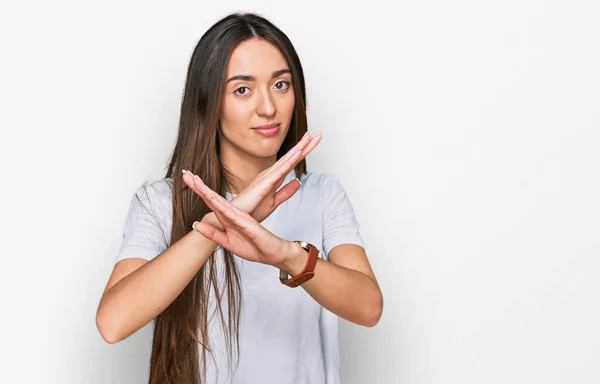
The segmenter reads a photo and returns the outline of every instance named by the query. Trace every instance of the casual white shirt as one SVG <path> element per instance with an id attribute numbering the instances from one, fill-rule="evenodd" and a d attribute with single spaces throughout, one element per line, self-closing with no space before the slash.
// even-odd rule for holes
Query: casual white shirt
<path id="1" fill-rule="evenodd" d="M 209 297 L 211 312 L 209 320 L 209 339 L 215 353 L 207 355 L 207 383 L 316 384 L 336 384 L 340 382 L 340 367 L 338 333 L 338 317 L 320 305 L 301 287 L 291 288 L 279 283 L 279 270 L 269 265 L 247 261 L 235 255 L 241 277 L 242 299 L 240 326 L 239 364 L 229 369 L 223 332 L 216 310 L 213 291 Z M 357 220 L 350 199 L 336 177 L 330 174 L 310 172 L 302 175 L 300 189 L 262 222 L 263 226 L 277 236 L 290 241 L 297 240 L 307 241 L 319 249 L 319 257 L 326 259 L 333 248 L 341 244 L 356 244 L 364 247 Z M 122 245 L 114 263 L 126 258 L 141 258 L 150 260 L 169 248 L 172 222 L 172 178 L 146 182 L 133 196 L 125 222 Z M 293 169 L 287 176 L 282 186 L 295 179 L 295 173 Z M 215 257 L 220 267 L 222 258 L 222 249 L 219 245 Z M 227 320 L 227 295 L 222 305 Z M 230 201 L 236 196 L 228 192 L 226 198 Z M 223 271 L 218 269 L 220 277 Z"/>

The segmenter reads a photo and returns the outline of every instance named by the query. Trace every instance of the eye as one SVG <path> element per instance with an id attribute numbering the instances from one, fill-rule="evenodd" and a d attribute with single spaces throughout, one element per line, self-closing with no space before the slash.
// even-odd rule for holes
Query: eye
<path id="1" fill-rule="evenodd" d="M 244 86 L 238 88 L 234 91 L 234 95 L 235 94 L 239 96 L 247 96 L 250 90 L 248 87 Z"/>
<path id="2" fill-rule="evenodd" d="M 279 90 L 286 90 L 289 88 L 290 84 L 290 82 L 281 80 L 283 81 L 276 82 L 274 86 L 274 87 Z"/>

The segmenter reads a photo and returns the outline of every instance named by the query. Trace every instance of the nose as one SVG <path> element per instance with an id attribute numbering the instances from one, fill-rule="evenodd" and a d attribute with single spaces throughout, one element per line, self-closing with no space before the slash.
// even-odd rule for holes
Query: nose
<path id="1" fill-rule="evenodd" d="M 268 90 L 264 90 L 260 92 L 257 98 L 257 103 L 256 110 L 258 115 L 263 116 L 270 117 L 274 115 L 276 111 L 276 108 L 274 103 Z"/>

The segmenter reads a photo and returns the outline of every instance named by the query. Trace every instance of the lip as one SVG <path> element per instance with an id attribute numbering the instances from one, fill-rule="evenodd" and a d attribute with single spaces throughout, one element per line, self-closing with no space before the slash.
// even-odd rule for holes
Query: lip
<path id="1" fill-rule="evenodd" d="M 258 133 L 264 136 L 271 137 L 269 136 L 273 136 L 279 131 L 280 125 L 281 124 L 271 124 L 269 125 L 265 125 L 253 128 L 251 129 Z"/>
<path id="2" fill-rule="evenodd" d="M 279 126 L 281 124 L 276 123 L 274 124 L 265 125 L 256 127 L 252 128 L 254 129 L 261 129 L 261 130 L 274 128 Z"/>

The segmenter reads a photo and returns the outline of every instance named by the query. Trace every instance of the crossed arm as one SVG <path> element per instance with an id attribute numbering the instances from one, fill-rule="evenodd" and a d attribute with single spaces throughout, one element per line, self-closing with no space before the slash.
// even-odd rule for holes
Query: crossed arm
<path id="1" fill-rule="evenodd" d="M 381 316 L 383 308 L 383 299 L 381 291 L 367 258 L 364 248 L 355 244 L 340 244 L 329 251 L 328 260 L 319 257 L 314 272 L 314 277 L 301 285 L 317 302 L 330 311 L 343 318 L 354 323 L 369 327 L 376 326 Z M 290 246 L 289 256 L 281 267 L 284 271 L 293 276 L 301 272 L 307 260 L 307 252 L 293 241 Z"/>

